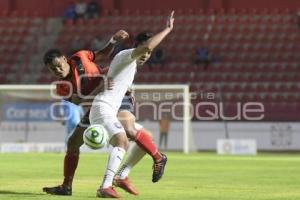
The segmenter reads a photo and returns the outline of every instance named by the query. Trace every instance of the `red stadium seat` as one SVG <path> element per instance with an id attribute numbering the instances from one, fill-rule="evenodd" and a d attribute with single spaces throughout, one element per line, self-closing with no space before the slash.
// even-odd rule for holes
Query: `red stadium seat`
<path id="1" fill-rule="evenodd" d="M 1 10 L 0 13 L 0 17 L 4 17 L 3 18 L 8 16 L 9 12 L 10 11 L 5 10 Z"/>
<path id="2" fill-rule="evenodd" d="M 236 15 L 237 14 L 237 10 L 234 8 L 230 8 L 229 11 L 229 15 Z"/>
<path id="3" fill-rule="evenodd" d="M 235 84 L 232 90 L 234 91 L 232 92 L 239 93 L 243 91 L 243 90 L 242 86 L 239 84 Z"/>
<path id="4" fill-rule="evenodd" d="M 277 94 L 274 99 L 274 102 L 279 103 L 284 103 L 286 100 L 283 95 L 279 94 Z"/>
<path id="5" fill-rule="evenodd" d="M 273 102 L 273 99 L 271 94 L 266 94 L 262 96 L 262 102 L 266 103 L 270 103 Z"/>
<path id="6" fill-rule="evenodd" d="M 298 99 L 297 95 L 293 94 L 289 94 L 287 97 L 287 103 L 290 103 L 288 104 L 293 103 L 299 102 L 299 97 Z"/>
<path id="7" fill-rule="evenodd" d="M 297 86 L 297 84 L 293 84 L 290 86 L 288 91 L 292 93 L 298 93 L 300 89 L 300 87 Z"/>

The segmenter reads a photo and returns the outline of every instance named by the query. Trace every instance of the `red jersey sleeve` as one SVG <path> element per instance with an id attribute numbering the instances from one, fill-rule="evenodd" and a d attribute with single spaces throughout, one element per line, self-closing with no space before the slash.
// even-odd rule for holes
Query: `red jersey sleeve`
<path id="1" fill-rule="evenodd" d="M 87 60 L 94 61 L 95 59 L 95 53 L 92 51 L 86 50 L 82 50 L 77 52 L 72 56 L 87 57 L 89 59 Z"/>

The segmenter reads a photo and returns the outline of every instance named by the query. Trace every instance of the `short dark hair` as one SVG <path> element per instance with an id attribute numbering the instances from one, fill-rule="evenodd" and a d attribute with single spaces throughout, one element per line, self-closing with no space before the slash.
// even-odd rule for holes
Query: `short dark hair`
<path id="1" fill-rule="evenodd" d="M 63 55 L 60 50 L 56 49 L 51 49 L 47 51 L 44 55 L 44 56 L 43 60 L 45 65 L 50 64 L 52 63 L 55 58 L 63 56 Z"/>
<path id="2" fill-rule="evenodd" d="M 142 43 L 146 41 L 154 35 L 150 32 L 146 31 L 139 33 L 135 38 L 135 42 L 134 47 L 136 47 Z"/>

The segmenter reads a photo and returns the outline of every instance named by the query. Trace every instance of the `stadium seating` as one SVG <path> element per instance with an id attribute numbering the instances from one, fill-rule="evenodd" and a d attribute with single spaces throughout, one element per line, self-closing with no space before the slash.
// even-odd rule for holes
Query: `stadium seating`
<path id="1" fill-rule="evenodd" d="M 142 68 L 136 79 L 137 83 L 186 83 L 190 84 L 192 92 L 204 91 L 213 91 L 217 93 L 217 97 L 224 96 L 224 101 L 229 102 L 227 110 L 231 110 L 232 105 L 239 101 L 243 102 L 250 101 L 263 101 L 267 112 L 264 119 L 269 120 L 283 119 L 288 120 L 299 120 L 298 110 L 300 103 L 299 69 L 300 31 L 294 13 L 287 9 L 259 10 L 232 9 L 228 11 L 220 10 L 210 10 L 206 12 L 202 10 L 191 9 L 187 10 L 181 10 L 176 13 L 176 25 L 172 34 L 162 43 L 161 48 L 166 52 L 167 60 L 165 66 L 154 65 L 150 68 L 146 66 Z M 60 48 L 65 52 L 70 51 L 70 47 L 74 38 L 79 38 L 88 48 L 94 37 L 99 36 L 108 37 L 120 28 L 127 29 L 132 35 L 144 30 L 158 31 L 164 24 L 163 10 L 125 10 L 121 11 L 115 10 L 111 12 L 105 11 L 101 18 L 90 20 L 66 21 L 61 28 L 53 45 Z M 0 77 L 1 83 L 13 83 L 20 79 L 20 83 L 27 83 L 21 74 L 32 68 L 30 65 L 40 66 L 40 75 L 32 80 L 37 83 L 46 83 L 52 79 L 48 73 L 41 65 L 40 60 L 35 63 L 30 61 L 24 63 L 24 57 L 36 54 L 38 50 L 33 50 L 30 42 L 37 34 L 35 30 L 46 30 L 46 19 L 19 17 L 24 15 L 13 14 L 14 19 L 6 20 L 7 13 L 2 13 L 0 20 L 0 47 L 1 55 L 5 52 L 6 56 L 0 56 L 1 71 L 18 74 L 16 79 Z M 216 61 L 211 63 L 206 71 L 203 66 L 194 64 L 195 51 L 197 47 L 205 47 L 216 57 Z M 20 71 L 10 67 L 16 64 L 22 66 Z M 32 50 L 27 52 L 28 47 Z"/>

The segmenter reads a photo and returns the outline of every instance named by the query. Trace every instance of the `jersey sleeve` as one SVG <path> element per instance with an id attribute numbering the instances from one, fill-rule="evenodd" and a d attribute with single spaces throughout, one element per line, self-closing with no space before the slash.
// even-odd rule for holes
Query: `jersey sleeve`
<path id="1" fill-rule="evenodd" d="M 116 55 L 116 59 L 121 60 L 124 62 L 132 62 L 137 59 L 133 59 L 132 57 L 132 54 L 135 49 L 127 49 L 129 50 L 124 50 L 120 52 L 120 53 Z"/>
<path id="2" fill-rule="evenodd" d="M 120 52 L 115 56 L 111 62 L 110 67 L 110 71 L 109 69 L 108 76 L 110 77 L 114 77 L 118 74 L 126 67 L 131 66 L 131 63 L 135 62 L 137 60 L 132 58 L 132 51 L 133 53 L 134 49 L 127 49 L 129 50 L 124 50 Z"/>
<path id="3" fill-rule="evenodd" d="M 76 56 L 82 57 L 86 57 L 89 59 L 87 60 L 94 61 L 95 59 L 95 53 L 92 51 L 86 50 L 82 50 L 77 52 L 73 55 Z"/>

